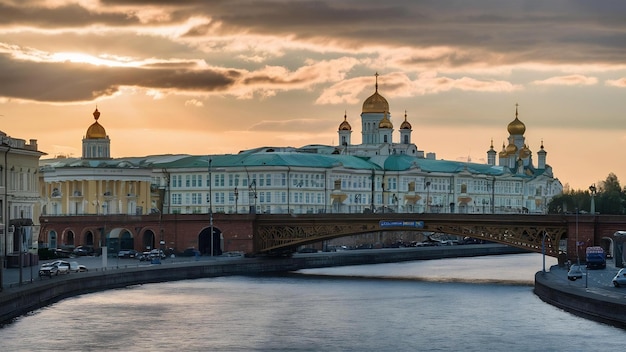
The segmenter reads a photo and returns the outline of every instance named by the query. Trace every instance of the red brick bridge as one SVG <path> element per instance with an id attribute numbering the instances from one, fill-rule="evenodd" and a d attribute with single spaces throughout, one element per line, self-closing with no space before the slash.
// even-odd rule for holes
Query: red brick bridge
<path id="1" fill-rule="evenodd" d="M 105 245 L 114 250 L 121 248 L 173 248 L 180 251 L 190 247 L 196 248 L 203 254 L 219 254 L 230 251 L 240 251 L 251 254 L 275 253 L 285 250 L 292 250 L 299 246 L 347 236 L 387 231 L 441 233 L 471 237 L 521 248 L 555 257 L 566 252 L 569 259 L 576 259 L 576 250 L 584 258 L 585 248 L 594 245 L 603 246 L 608 252 L 623 255 L 622 244 L 626 236 L 617 236 L 616 232 L 626 230 L 626 216 L 579 214 L 561 215 L 503 214 L 426 214 L 390 213 L 386 214 L 305 214 L 299 215 L 247 214 L 196 214 L 106 215 L 70 216 L 44 216 L 40 218 L 39 244 L 46 247 L 57 248 L 85 245 L 97 248 Z"/>

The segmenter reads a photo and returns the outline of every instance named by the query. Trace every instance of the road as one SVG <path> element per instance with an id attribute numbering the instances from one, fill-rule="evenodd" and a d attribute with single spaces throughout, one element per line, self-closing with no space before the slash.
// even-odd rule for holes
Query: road
<path id="1" fill-rule="evenodd" d="M 222 256 L 216 257 L 205 256 L 193 257 L 182 257 L 168 258 L 161 261 L 161 264 L 152 264 L 148 261 L 139 261 L 138 259 L 110 257 L 106 258 L 106 265 L 102 257 L 88 256 L 80 256 L 73 258 L 61 258 L 61 260 L 71 261 L 75 261 L 86 266 L 90 272 L 105 270 L 120 270 L 144 266 L 159 265 L 176 265 L 191 261 L 234 260 L 242 259 L 244 257 L 226 257 Z M 24 267 L 21 271 L 21 281 L 20 278 L 20 268 L 9 268 L 4 270 L 3 275 L 3 288 L 16 287 L 14 286 L 26 285 L 37 280 L 46 280 L 55 278 L 39 278 L 38 273 L 39 266 L 44 263 L 53 261 L 58 259 L 40 261 L 38 266 Z M 84 273 L 72 273 L 69 275 L 80 275 Z"/>

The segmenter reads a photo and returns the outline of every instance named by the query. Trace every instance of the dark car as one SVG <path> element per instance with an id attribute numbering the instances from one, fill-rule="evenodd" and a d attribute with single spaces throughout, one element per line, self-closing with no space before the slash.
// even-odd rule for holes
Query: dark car
<path id="1" fill-rule="evenodd" d="M 138 256 L 139 252 L 135 250 L 131 249 L 123 249 L 118 252 L 118 257 L 121 258 L 134 258 Z"/>
<path id="2" fill-rule="evenodd" d="M 182 254 L 182 256 L 199 256 L 201 253 L 196 249 L 192 247 L 185 249 Z"/>
<path id="3" fill-rule="evenodd" d="M 574 266 L 573 264 L 568 272 L 568 279 L 571 281 L 577 281 L 575 280 L 580 279 L 583 277 L 583 273 L 582 266 L 574 264 Z"/>
<path id="4" fill-rule="evenodd" d="M 79 246 L 75 248 L 74 249 L 72 252 L 75 256 L 90 256 L 94 254 L 94 250 L 93 247 L 81 246 Z"/>

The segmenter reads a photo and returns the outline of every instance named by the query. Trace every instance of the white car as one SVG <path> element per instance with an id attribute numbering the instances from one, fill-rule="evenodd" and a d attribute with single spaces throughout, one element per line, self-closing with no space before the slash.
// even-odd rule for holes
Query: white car
<path id="1" fill-rule="evenodd" d="M 88 270 L 85 265 L 80 264 L 74 261 L 69 263 L 70 265 L 70 271 L 73 272 L 84 272 L 88 271 Z"/>
<path id="2" fill-rule="evenodd" d="M 62 260 L 58 260 L 53 262 L 49 263 L 42 264 L 39 270 L 39 277 L 46 276 L 50 277 L 54 276 L 58 276 L 60 274 L 70 274 L 70 263 Z"/>
<path id="3" fill-rule="evenodd" d="M 581 279 L 583 276 L 582 266 L 575 264 L 571 266 L 569 271 L 568 272 L 568 280 L 572 281 L 576 281 L 577 279 Z"/>
<path id="4" fill-rule="evenodd" d="M 619 287 L 623 285 L 626 286 L 626 268 L 621 268 L 623 269 L 620 269 L 613 279 L 612 282 L 615 287 Z"/>

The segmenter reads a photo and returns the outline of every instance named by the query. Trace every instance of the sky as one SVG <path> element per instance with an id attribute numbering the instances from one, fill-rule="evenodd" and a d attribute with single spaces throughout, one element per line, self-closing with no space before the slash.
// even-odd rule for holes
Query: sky
<path id="1" fill-rule="evenodd" d="M 256 147 L 304 146 L 311 144 L 337 145 L 337 130 L 345 115 L 353 130 L 352 143 L 361 142 L 360 117 L 363 101 L 374 92 L 377 72 L 379 93 L 389 102 L 395 142 L 399 142 L 399 126 L 406 115 L 413 128 L 412 140 L 421 151 L 436 153 L 436 158 L 484 163 L 492 140 L 497 152 L 508 142 L 507 125 L 517 116 L 526 126 L 525 138 L 535 161 L 542 142 L 547 153 L 547 162 L 564 186 L 584 190 L 613 173 L 626 186 L 626 30 L 626 1 L 552 0 L 457 0 L 405 1 L 335 0 L 0 0 L 0 130 L 14 138 L 36 139 L 46 158 L 62 155 L 81 157 L 82 140 L 97 108 L 111 143 L 111 157 L 143 156 L 157 154 L 229 154 Z"/>

